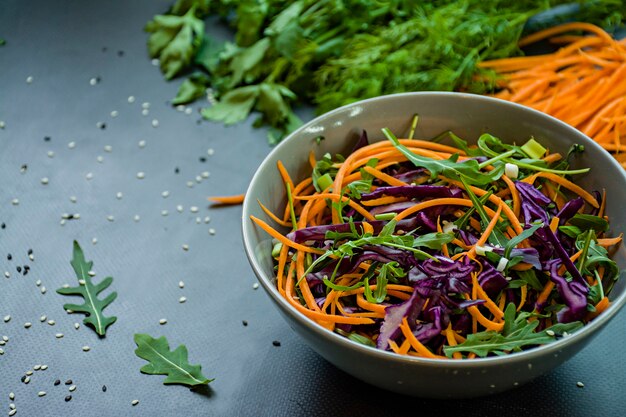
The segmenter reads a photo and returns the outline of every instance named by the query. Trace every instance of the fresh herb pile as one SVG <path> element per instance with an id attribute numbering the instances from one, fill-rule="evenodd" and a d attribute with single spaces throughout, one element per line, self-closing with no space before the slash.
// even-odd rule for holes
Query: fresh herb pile
<path id="1" fill-rule="evenodd" d="M 586 192 L 575 181 L 589 169 L 571 170 L 569 161 L 585 149 L 575 144 L 567 155 L 549 152 L 531 137 L 523 146 L 510 145 L 489 134 L 483 134 L 474 147 L 450 132 L 437 139 L 452 142 L 453 147 L 433 141 L 399 140 L 387 128 L 382 131 L 389 141 L 368 145 L 365 133 L 348 157 L 327 155 L 317 161 L 310 177 L 296 185 L 282 169 L 288 198 L 286 210 L 278 216 L 261 206 L 274 223 L 292 230 L 285 236 L 260 218 L 251 219 L 277 240 L 274 250 L 277 288 L 295 309 L 319 324 L 357 342 L 402 354 L 434 358 L 468 358 L 500 355 L 542 345 L 571 334 L 605 310 L 610 303 L 608 296 L 620 274 L 607 249 L 621 243 L 622 237 L 606 237 L 610 226 L 604 212 L 607 195 Z"/>
<path id="2" fill-rule="evenodd" d="M 177 0 L 166 14 L 157 16 L 145 26 L 149 34 L 148 46 L 150 57 L 158 58 L 165 78 L 186 77 L 172 103 L 176 105 L 188 103 L 205 96 L 209 86 L 218 103 L 203 109 L 202 114 L 207 119 L 232 124 L 246 119 L 253 110 L 259 114 L 254 126 L 268 125 L 270 143 L 275 143 L 302 123 L 291 108 L 297 103 L 315 104 L 318 114 L 358 100 L 385 94 L 412 91 L 457 90 L 482 93 L 493 90 L 495 77 L 492 71 L 476 67 L 482 60 L 521 55 L 517 43 L 524 30 L 531 31 L 566 20 L 580 20 L 611 27 L 621 23 L 626 11 L 619 0 L 596 0 L 570 4 L 565 1 L 527 0 L 522 1 L 488 0 L 447 0 L 418 2 L 403 0 L 380 2 L 372 0 L 239 0 Z M 205 33 L 207 18 L 217 14 L 235 28 L 234 42 L 218 43 Z"/>

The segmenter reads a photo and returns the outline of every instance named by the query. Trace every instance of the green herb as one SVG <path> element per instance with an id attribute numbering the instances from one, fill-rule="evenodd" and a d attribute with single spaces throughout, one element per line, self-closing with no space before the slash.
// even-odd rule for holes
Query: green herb
<path id="1" fill-rule="evenodd" d="M 341 335 L 348 338 L 349 339 L 361 344 L 372 347 L 376 347 L 375 343 L 369 338 L 361 335 L 355 332 L 346 332 L 336 327 L 335 331 Z"/>
<path id="2" fill-rule="evenodd" d="M 515 305 L 510 303 L 505 310 L 505 324 L 502 333 L 489 330 L 468 335 L 465 341 L 455 346 L 444 346 L 444 354 L 451 358 L 453 353 L 458 352 L 473 353 L 480 357 L 484 357 L 489 354 L 504 355 L 516 351 L 520 351 L 522 347 L 543 345 L 552 342 L 565 333 L 571 334 L 583 326 L 582 322 L 559 323 L 539 332 L 534 331 L 541 321 L 528 321 L 531 313 L 521 313 L 515 318 Z"/>
<path id="3" fill-rule="evenodd" d="M 538 224 L 533 224 L 530 228 L 526 229 L 521 233 L 508 241 L 504 247 L 505 248 L 504 255 L 505 258 L 509 258 L 511 251 L 519 244 L 523 241 L 532 236 L 539 228 L 543 227 L 543 222 Z"/>
<path id="4" fill-rule="evenodd" d="M 77 241 L 73 241 L 73 257 L 71 264 L 79 281 L 79 286 L 75 287 L 63 288 L 58 289 L 57 293 L 64 295 L 80 295 L 85 299 L 85 303 L 81 305 L 73 304 L 64 304 L 63 309 L 88 315 L 83 321 L 83 323 L 92 327 L 98 335 L 105 336 L 107 327 L 114 323 L 118 318 L 114 316 L 108 317 L 104 316 L 103 310 L 116 299 L 118 293 L 114 292 L 101 300 L 97 296 L 111 285 L 113 278 L 108 276 L 98 284 L 94 285 L 90 274 L 92 270 L 93 261 L 86 261 L 82 250 Z"/>
<path id="5" fill-rule="evenodd" d="M 148 361 L 150 363 L 143 366 L 140 371 L 147 374 L 160 375 L 168 375 L 163 384 L 180 384 L 189 386 L 206 385 L 214 379 L 208 379 L 202 374 L 200 365 L 190 365 L 188 361 L 188 352 L 185 345 L 181 345 L 173 351 L 170 351 L 168 340 L 163 336 L 157 339 L 145 334 L 134 334 L 134 340 L 137 346 L 135 353 L 137 356 Z"/>
<path id="6" fill-rule="evenodd" d="M 208 77 L 201 73 L 195 73 L 184 81 L 179 88 L 177 95 L 172 101 L 173 105 L 186 104 L 192 102 L 206 94 L 206 88 L 210 86 L 210 81 Z"/>
<path id="7" fill-rule="evenodd" d="M 6 40 L 5 40 L 1 38 L 0 39 L 0 46 L 2 46 L 6 45 Z"/>
<path id="8" fill-rule="evenodd" d="M 598 216 L 577 213 L 567 222 L 583 231 L 592 230 L 596 232 L 605 232 L 609 229 L 609 224 L 607 220 Z"/>

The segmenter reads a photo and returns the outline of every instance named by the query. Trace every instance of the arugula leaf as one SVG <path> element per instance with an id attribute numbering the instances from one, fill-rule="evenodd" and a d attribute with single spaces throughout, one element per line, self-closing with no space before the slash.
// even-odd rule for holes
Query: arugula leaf
<path id="1" fill-rule="evenodd" d="M 523 241 L 532 236 L 539 228 L 543 227 L 543 222 L 538 224 L 534 224 L 529 228 L 524 231 L 507 242 L 504 247 L 505 248 L 504 255 L 505 258 L 509 258 L 511 251 L 519 244 Z"/>
<path id="2" fill-rule="evenodd" d="M 215 379 L 208 379 L 202 374 L 200 365 L 190 365 L 188 361 L 188 352 L 185 345 L 181 345 L 173 351 L 170 351 L 168 340 L 163 336 L 157 339 L 145 334 L 134 334 L 134 340 L 137 346 L 135 354 L 139 357 L 149 362 L 140 369 L 141 373 L 151 374 L 168 375 L 162 384 L 180 384 L 189 386 L 206 385 Z"/>
<path id="3" fill-rule="evenodd" d="M 205 95 L 207 87 L 209 86 L 210 82 L 209 78 L 205 75 L 201 73 L 192 74 L 192 75 L 184 81 L 179 88 L 177 95 L 172 101 L 173 106 L 174 105 L 184 104 L 192 102 Z"/>
<path id="4" fill-rule="evenodd" d="M 577 227 L 584 232 L 584 231 L 593 230 L 596 232 L 606 232 L 609 227 L 608 221 L 600 217 L 587 214 L 581 214 L 577 213 L 567 222 L 572 225 Z"/>
<path id="5" fill-rule="evenodd" d="M 369 338 L 361 335 L 355 332 L 348 332 L 344 331 L 339 328 L 336 328 L 335 331 L 341 335 L 348 338 L 349 339 L 361 344 L 372 347 L 376 347 L 375 343 Z"/>
<path id="6" fill-rule="evenodd" d="M 495 168 L 489 172 L 481 172 L 477 160 L 469 159 L 457 163 L 459 154 L 452 155 L 448 160 L 437 160 L 430 158 L 417 155 L 401 144 L 395 135 L 387 128 L 382 129 L 384 134 L 403 155 L 417 167 L 422 167 L 426 169 L 430 172 L 433 179 L 440 175 L 456 180 L 462 179 L 473 185 L 486 185 L 500 178 L 504 172 L 504 165 Z"/>
<path id="7" fill-rule="evenodd" d="M 161 69 L 166 79 L 170 79 L 182 72 L 190 65 L 200 45 L 204 31 L 204 22 L 196 17 L 196 6 L 194 4 L 183 16 L 167 15 L 157 15 L 146 25 L 145 30 L 151 34 L 148 41 L 149 55 L 153 58 L 159 58 Z"/>
<path id="8" fill-rule="evenodd" d="M 114 316 L 108 317 L 104 316 L 103 310 L 116 299 L 117 294 L 115 291 L 102 300 L 97 298 L 98 294 L 110 286 L 113 280 L 113 277 L 107 277 L 98 284 L 94 285 L 91 278 L 90 273 L 93 265 L 92 261 L 86 261 L 82 250 L 77 241 L 73 241 L 73 257 L 71 264 L 79 281 L 80 285 L 76 287 L 60 288 L 56 292 L 63 295 L 80 295 L 85 299 L 85 303 L 81 305 L 73 304 L 64 304 L 63 308 L 74 312 L 83 313 L 88 316 L 82 322 L 93 328 L 99 336 L 105 336 L 107 327 L 114 323 L 118 318 Z"/>

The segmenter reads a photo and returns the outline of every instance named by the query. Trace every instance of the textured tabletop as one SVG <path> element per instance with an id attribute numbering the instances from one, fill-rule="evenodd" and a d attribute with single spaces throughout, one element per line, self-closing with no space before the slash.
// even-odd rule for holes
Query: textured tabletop
<path id="1" fill-rule="evenodd" d="M 305 345 L 285 323 L 261 289 L 254 290 L 256 280 L 243 251 L 240 228 L 241 207 L 210 208 L 206 196 L 243 193 L 256 168 L 270 150 L 263 131 L 253 129 L 249 122 L 226 128 L 200 119 L 197 104 L 185 113 L 168 104 L 181 81 L 167 83 L 147 55 L 144 25 L 154 14 L 165 12 L 171 0 L 96 1 L 78 0 L 0 1 L 0 38 L 8 42 L 0 50 L 0 167 L 0 336 L 8 336 L 0 356 L 0 416 L 14 403 L 19 416 L 464 416 L 621 416 L 626 403 L 625 310 L 581 353 L 551 373 L 511 392 L 468 401 L 435 401 L 400 396 L 371 387 L 334 368 Z M 55 293 L 65 283 L 77 285 L 70 263 L 73 239 L 79 241 L 99 280 L 109 275 L 115 279 L 106 293 L 117 290 L 118 298 L 104 311 L 119 318 L 102 339 L 82 324 L 82 315 L 65 313 L 63 303 L 79 301 Z M 208 390 L 194 392 L 183 386 L 164 386 L 164 376 L 143 374 L 138 371 L 146 362 L 135 355 L 134 333 L 166 336 L 173 347 L 186 344 L 191 364 L 201 364 L 206 377 L 215 378 Z M 231 33 L 222 23 L 212 21 L 206 29 L 219 38 Z M 47 365 L 47 369 L 34 371 L 27 385 L 21 380 L 35 365 Z M 70 394 L 67 379 L 76 387 Z"/>

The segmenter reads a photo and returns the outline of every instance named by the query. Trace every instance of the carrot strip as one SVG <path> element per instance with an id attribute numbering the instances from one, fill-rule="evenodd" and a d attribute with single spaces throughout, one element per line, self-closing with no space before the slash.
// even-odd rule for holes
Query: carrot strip
<path id="1" fill-rule="evenodd" d="M 409 326 L 406 318 L 403 318 L 401 323 L 400 328 L 402 332 L 405 337 L 409 342 L 415 351 L 421 356 L 428 358 L 436 358 L 441 357 L 434 354 L 419 341 L 413 334 Z"/>
<path id="2" fill-rule="evenodd" d="M 226 196 L 212 196 L 207 198 L 208 200 L 216 203 L 222 205 L 234 205 L 241 204 L 243 203 L 245 194 L 238 194 L 240 195 Z"/>
<path id="3" fill-rule="evenodd" d="M 253 221 L 267 233 L 278 240 L 285 245 L 293 248 L 297 250 L 311 253 L 320 254 L 325 253 L 322 250 L 305 246 L 292 241 L 274 229 L 262 220 L 256 217 L 251 215 L 250 218 Z"/>

